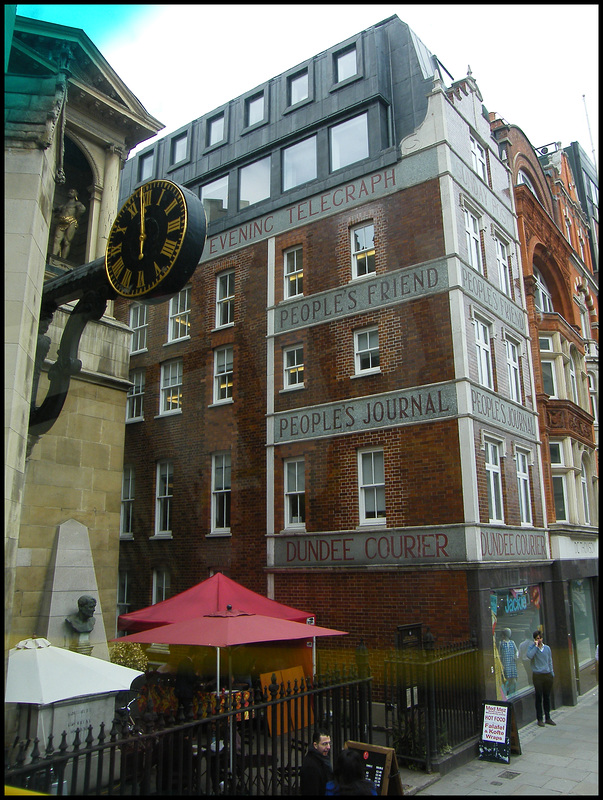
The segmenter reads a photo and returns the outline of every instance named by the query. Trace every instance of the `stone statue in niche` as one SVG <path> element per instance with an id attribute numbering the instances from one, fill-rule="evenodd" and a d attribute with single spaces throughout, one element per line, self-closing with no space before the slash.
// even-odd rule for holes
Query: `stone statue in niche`
<path id="1" fill-rule="evenodd" d="M 71 648 L 83 652 L 90 653 L 92 649 L 90 642 L 90 633 L 93 629 L 95 624 L 94 614 L 96 606 L 96 599 L 88 595 L 81 595 L 78 600 L 78 611 L 66 617 L 65 622 L 71 638 Z"/>
<path id="2" fill-rule="evenodd" d="M 52 252 L 53 256 L 58 256 L 64 259 L 68 257 L 73 239 L 78 226 L 78 222 L 80 218 L 87 209 L 79 200 L 77 191 L 73 188 L 68 191 L 68 198 L 65 204 L 54 209 L 56 219 Z"/>

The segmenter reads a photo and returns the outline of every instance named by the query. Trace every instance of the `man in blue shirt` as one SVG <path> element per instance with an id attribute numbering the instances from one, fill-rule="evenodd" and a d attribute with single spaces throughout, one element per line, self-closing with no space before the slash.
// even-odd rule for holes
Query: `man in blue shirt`
<path id="1" fill-rule="evenodd" d="M 533 634 L 534 641 L 527 649 L 526 656 L 530 659 L 532 667 L 533 683 L 535 691 L 535 704 L 538 726 L 544 727 L 545 723 L 553 726 L 557 725 L 550 717 L 550 695 L 553 684 L 554 673 L 551 648 L 544 644 L 542 633 L 537 629 Z M 545 719 L 543 722 L 543 707 Z"/>

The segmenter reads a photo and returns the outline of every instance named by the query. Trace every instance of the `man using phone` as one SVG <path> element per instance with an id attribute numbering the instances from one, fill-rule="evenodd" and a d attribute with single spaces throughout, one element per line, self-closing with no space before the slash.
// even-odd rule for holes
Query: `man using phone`
<path id="1" fill-rule="evenodd" d="M 555 727 L 556 723 L 550 718 L 550 696 L 553 684 L 554 674 L 552 655 L 550 647 L 544 644 L 543 635 L 539 629 L 533 632 L 533 642 L 527 649 L 526 656 L 530 659 L 532 667 L 533 683 L 535 691 L 535 704 L 538 726 L 543 727 L 546 723 Z M 543 720 L 543 709 L 545 719 Z"/>

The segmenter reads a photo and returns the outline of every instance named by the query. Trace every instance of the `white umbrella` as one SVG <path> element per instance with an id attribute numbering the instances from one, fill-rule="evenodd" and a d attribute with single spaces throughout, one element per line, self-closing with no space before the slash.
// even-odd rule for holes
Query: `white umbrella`
<path id="1" fill-rule="evenodd" d="M 128 690 L 135 678 L 144 674 L 143 672 L 90 656 L 53 646 L 45 638 L 35 638 L 21 641 L 9 651 L 5 696 L 5 702 L 44 705 L 76 697 Z"/>

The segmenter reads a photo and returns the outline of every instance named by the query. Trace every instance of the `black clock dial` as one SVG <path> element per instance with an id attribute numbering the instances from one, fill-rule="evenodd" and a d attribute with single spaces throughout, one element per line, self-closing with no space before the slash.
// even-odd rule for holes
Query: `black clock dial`
<path id="1" fill-rule="evenodd" d="M 108 240 L 106 255 L 106 270 L 109 281 L 118 294 L 131 298 L 145 298 L 165 293 L 166 288 L 173 292 L 175 285 L 170 277 L 177 266 L 181 267 L 182 277 L 190 277 L 200 257 L 205 239 L 205 218 L 201 203 L 194 195 L 171 181 L 163 180 L 154 180 L 143 185 L 127 200 L 114 221 Z"/>

